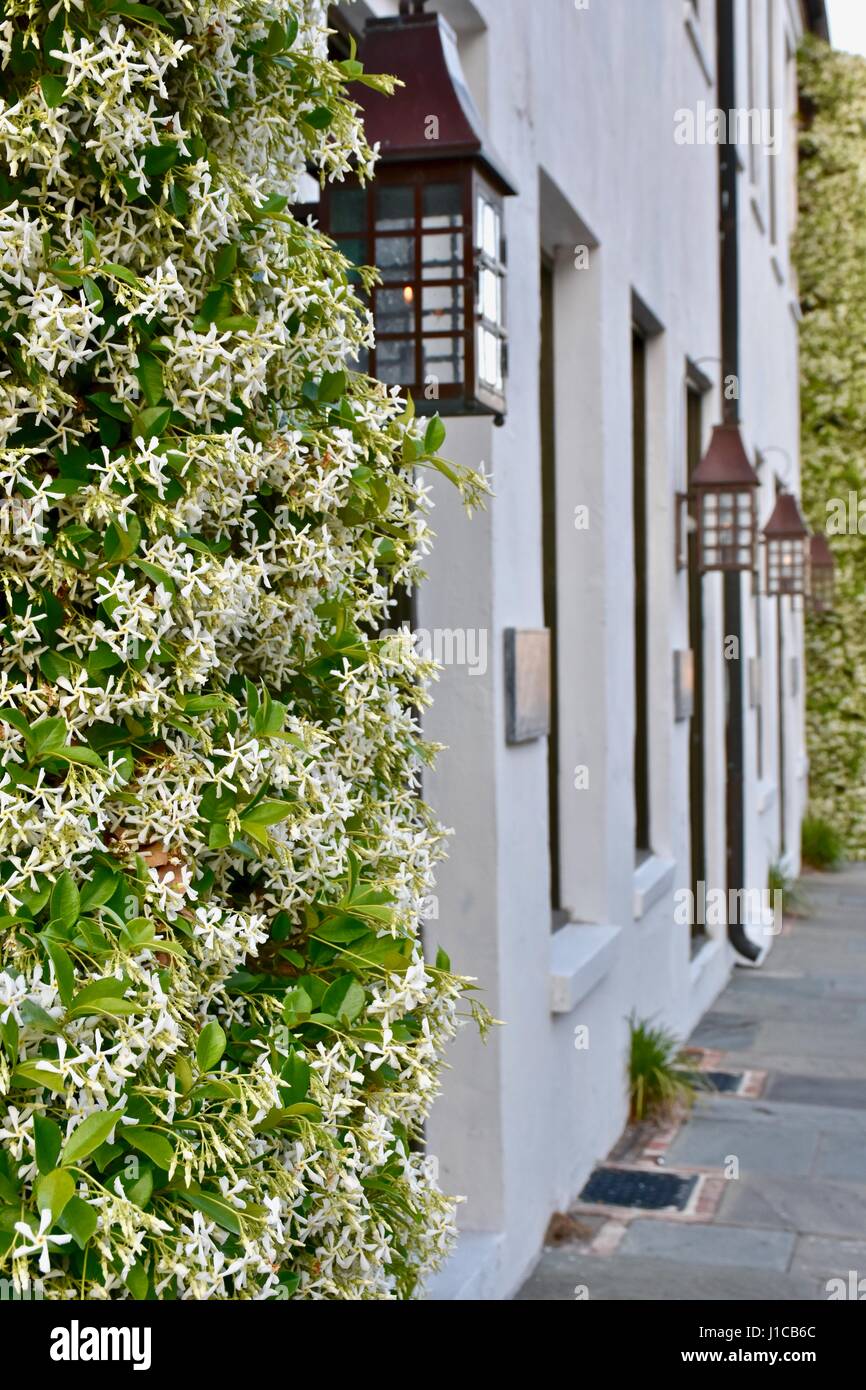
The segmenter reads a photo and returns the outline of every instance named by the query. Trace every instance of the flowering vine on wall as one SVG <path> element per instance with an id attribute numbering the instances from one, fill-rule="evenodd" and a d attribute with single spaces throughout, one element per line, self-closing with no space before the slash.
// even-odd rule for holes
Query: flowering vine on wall
<path id="1" fill-rule="evenodd" d="M 5 1 L 0 6 L 0 230 L 2 578 L 0 620 L 0 1277 L 41 1281 L 45 1298 L 388 1298 L 409 1296 L 447 1249 L 454 1212 L 418 1142 L 464 982 L 422 956 L 418 921 L 443 836 L 418 796 L 419 771 L 430 756 L 416 725 L 430 669 L 410 644 L 382 637 L 398 587 L 416 583 L 430 536 L 420 465 L 443 469 L 474 503 L 481 485 L 442 463 L 439 418 L 419 424 L 392 392 L 347 368 L 371 332 L 343 256 L 289 210 L 305 167 L 331 178 L 373 165 L 345 80 L 369 80 L 355 59 L 329 62 L 322 0 Z"/>
<path id="2" fill-rule="evenodd" d="M 833 51 L 824 43 L 810 38 L 801 55 L 800 74 L 803 97 L 797 258 L 803 314 L 801 333 L 802 460 L 803 500 L 813 529 L 829 530 L 837 569 L 836 597 L 833 612 L 811 617 L 806 626 L 809 779 L 811 808 L 836 828 L 853 857 L 866 855 L 866 631 L 863 620 L 866 583 L 866 188 L 862 174 L 866 155 L 866 64 L 861 58 Z M 845 525 L 838 525 L 840 510 L 845 513 Z"/>

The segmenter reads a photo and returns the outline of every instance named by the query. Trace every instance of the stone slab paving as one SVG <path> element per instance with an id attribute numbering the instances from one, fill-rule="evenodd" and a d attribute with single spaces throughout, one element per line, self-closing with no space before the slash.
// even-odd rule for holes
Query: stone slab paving
<path id="1" fill-rule="evenodd" d="M 643 1219 L 631 1221 L 617 1253 L 647 1255 L 672 1259 L 680 1263 L 732 1267 L 743 1266 L 752 1269 L 770 1269 L 782 1274 L 786 1273 L 794 1252 L 797 1237 L 791 1232 L 754 1228 Z"/>
<path id="2" fill-rule="evenodd" d="M 866 1278 L 866 864 L 831 875 L 810 875 L 803 881 L 810 912 L 778 938 L 762 970 L 737 970 L 724 993 L 694 1031 L 689 1044 L 718 1054 L 711 1064 L 718 1070 L 754 1069 L 768 1074 L 762 1094 L 753 1099 L 728 1095 L 700 1096 L 688 1120 L 673 1136 L 659 1161 L 667 1172 L 704 1174 L 704 1190 L 717 1196 L 681 1215 L 615 1211 L 595 1220 L 586 1237 L 546 1248 L 535 1271 L 518 1296 L 522 1300 L 556 1301 L 581 1297 L 605 1300 L 824 1300 L 829 1279 Z M 641 1141 L 617 1145 L 618 1162 L 646 1165 L 649 1152 Z M 587 1213 L 577 1201 L 571 1210 L 579 1222 Z"/>

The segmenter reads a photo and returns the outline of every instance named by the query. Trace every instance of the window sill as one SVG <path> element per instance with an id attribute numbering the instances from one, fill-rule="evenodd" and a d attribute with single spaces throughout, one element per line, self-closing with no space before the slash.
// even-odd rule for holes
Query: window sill
<path id="1" fill-rule="evenodd" d="M 665 859 L 651 853 L 636 867 L 633 877 L 633 915 L 635 920 L 639 920 L 646 915 L 651 906 L 666 894 L 673 884 L 676 873 L 676 861 Z"/>
<path id="2" fill-rule="evenodd" d="M 553 1014 L 569 1014 L 585 998 L 608 973 L 616 957 L 620 927 L 608 925 L 571 923 L 552 934 L 550 952 L 550 1007 Z"/>

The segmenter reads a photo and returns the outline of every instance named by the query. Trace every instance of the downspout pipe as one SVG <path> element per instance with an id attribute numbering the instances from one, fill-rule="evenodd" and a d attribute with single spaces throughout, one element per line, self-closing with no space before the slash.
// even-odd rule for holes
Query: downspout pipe
<path id="1" fill-rule="evenodd" d="M 740 572 L 724 573 L 724 623 L 726 636 L 736 635 L 738 659 L 726 662 L 728 686 L 726 736 L 726 802 L 728 903 L 745 901 L 741 891 L 745 887 L 744 716 L 742 581 Z M 739 298 L 738 189 L 737 150 L 732 142 L 719 143 L 720 225 L 721 347 L 723 382 L 736 377 L 736 392 L 724 392 L 723 417 L 726 423 L 739 423 L 740 331 Z M 717 0 L 717 45 L 718 105 L 724 112 L 736 109 L 735 26 L 735 0 Z M 747 935 L 741 922 L 728 920 L 728 939 L 738 954 L 753 962 L 759 959 L 762 951 Z"/>

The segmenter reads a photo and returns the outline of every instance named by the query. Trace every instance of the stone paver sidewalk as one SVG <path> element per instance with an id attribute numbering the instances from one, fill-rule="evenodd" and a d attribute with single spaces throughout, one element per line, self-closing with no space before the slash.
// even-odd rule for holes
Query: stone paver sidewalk
<path id="1" fill-rule="evenodd" d="M 707 1050 L 717 1070 L 757 1072 L 755 1098 L 718 1094 L 700 1098 L 687 1122 L 669 1139 L 659 1171 L 701 1175 L 701 1184 L 685 1215 L 670 1216 L 573 1207 L 575 1238 L 545 1249 L 539 1265 L 518 1296 L 525 1300 L 657 1300 L 824 1300 L 829 1279 L 866 1279 L 866 865 L 855 865 L 833 875 L 811 875 L 802 882 L 810 903 L 809 916 L 786 926 L 761 970 L 738 970 L 689 1043 Z M 644 1166 L 657 1162 L 642 1143 L 626 1137 L 610 1161 Z"/>

